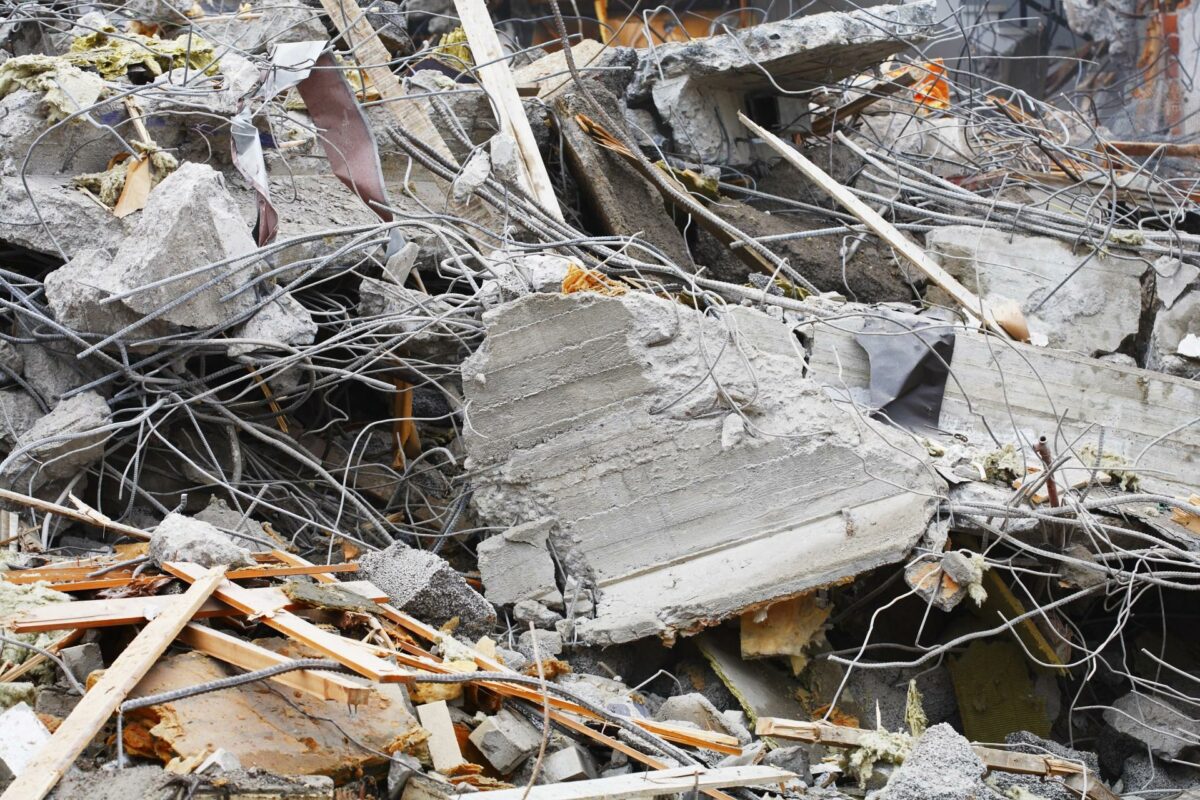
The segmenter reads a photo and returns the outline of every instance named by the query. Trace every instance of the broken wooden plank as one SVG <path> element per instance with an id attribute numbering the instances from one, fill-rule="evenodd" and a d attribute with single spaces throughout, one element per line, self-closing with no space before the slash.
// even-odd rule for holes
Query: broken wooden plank
<path id="1" fill-rule="evenodd" d="M 157 661 L 191 618 L 224 580 L 225 567 L 207 569 L 189 564 L 193 584 L 181 595 L 175 596 L 166 610 L 149 623 L 116 659 L 53 734 L 50 740 L 2 795 L 3 800 L 41 800 L 51 791 L 65 772 L 142 678 Z"/>
<path id="2" fill-rule="evenodd" d="M 123 740 L 128 754 L 163 760 L 203 758 L 219 746 L 235 756 L 245 770 L 261 769 L 276 775 L 329 775 L 340 783 L 361 776 L 364 772 L 387 764 L 385 749 L 415 744 L 425 737 L 407 704 L 404 687 L 393 684 L 375 685 L 364 704 L 356 708 L 313 698 L 307 694 L 261 682 L 188 697 L 164 700 L 154 705 L 130 710 L 126 715 Z M 237 671 L 202 653 L 188 650 L 161 659 L 131 693 L 130 700 L 137 700 L 229 677 Z M 313 652 L 293 641 L 272 637 L 269 647 L 287 660 L 313 657 Z M 233 792 L 232 797 L 254 796 Z"/>
<path id="3" fill-rule="evenodd" d="M 110 599 L 86 600 L 42 606 L 28 609 L 4 622 L 5 627 L 17 634 L 53 630 L 83 629 L 142 623 L 161 613 L 174 597 L 170 595 Z M 246 589 L 260 598 L 262 603 L 271 607 L 290 610 L 298 605 L 277 587 Z M 244 616 L 244 613 L 214 598 L 210 598 L 196 613 L 195 618 Z M 388 596 L 368 581 L 356 581 L 340 584 L 343 588 L 376 602 L 385 602 Z"/>
<path id="4" fill-rule="evenodd" d="M 225 579 L 213 593 L 218 599 L 251 616 L 260 618 L 263 623 L 341 663 L 363 676 L 378 682 L 411 682 L 411 674 L 406 670 L 372 655 L 356 642 L 326 631 L 290 612 L 272 607 L 251 591 Z M 163 564 L 165 571 L 190 582 L 197 580 L 200 570 L 196 565 L 174 562 Z"/>
<path id="5" fill-rule="evenodd" d="M 919 246 L 907 237 L 849 190 L 792 147 L 739 112 L 739 118 L 745 126 L 861 221 L 886 243 L 893 248 L 944 291 L 974 320 L 981 320 L 986 327 L 1007 339 L 1012 338 L 981 298 L 971 292 L 937 263 Z"/>
<path id="6" fill-rule="evenodd" d="M 132 570 L 118 570 L 93 579 L 71 577 L 79 568 L 64 568 L 65 575 L 57 575 L 54 569 L 27 570 L 5 573 L 4 579 L 16 584 L 46 582 L 50 584 L 49 588 L 64 592 L 87 591 L 125 586 L 137 582 L 148 582 L 158 576 L 152 575 L 135 578 Z M 316 572 L 353 572 L 358 570 L 357 562 L 344 564 L 295 566 L 290 565 L 249 567 L 231 571 L 226 576 L 231 579 L 248 579 L 312 574 Z M 88 571 L 94 571 L 100 567 L 93 567 Z"/>
<path id="7" fill-rule="evenodd" d="M 689 794 L 697 790 L 734 787 L 765 786 L 784 783 L 796 777 L 794 773 L 773 767 L 757 765 L 707 769 L 694 766 L 660 770 L 582 781 L 544 785 L 489 792 L 489 800 L 599 800 L 603 798 L 641 798 L 680 793 Z"/>
<path id="8" fill-rule="evenodd" d="M 292 660 L 268 649 L 209 627 L 190 622 L 179 635 L 179 641 L 200 652 L 248 671 L 254 671 Z M 335 700 L 352 707 L 366 703 L 372 689 L 347 676 L 314 670 L 300 670 L 275 676 L 269 679 L 322 700 Z"/>
<path id="9" fill-rule="evenodd" d="M 393 60 L 358 4 L 349 0 L 321 0 L 321 4 L 358 62 L 384 102 L 383 106 L 399 127 L 407 131 L 415 138 L 427 144 L 453 164 L 456 160 L 430 119 L 428 99 L 422 98 L 410 98 L 404 90 L 399 79 L 388 66 Z"/>
<path id="10" fill-rule="evenodd" d="M 501 48 L 494 24 L 483 0 L 454 0 L 454 4 L 470 47 L 478 79 L 492 101 L 501 132 L 508 134 L 516 143 L 519 156 L 519 175 L 523 188 L 546 212 L 559 221 L 563 221 L 561 209 L 516 88 L 515 82 L 506 57 Z"/>
<path id="11" fill-rule="evenodd" d="M 148 541 L 151 535 L 149 532 L 113 521 L 106 518 L 44 500 L 5 489 L 0 489 L 0 499 L 39 511 L 56 515 L 96 527 L 102 530 Z"/>

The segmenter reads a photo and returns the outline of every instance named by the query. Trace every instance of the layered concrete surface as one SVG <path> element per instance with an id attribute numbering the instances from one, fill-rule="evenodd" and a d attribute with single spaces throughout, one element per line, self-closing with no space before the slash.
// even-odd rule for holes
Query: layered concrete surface
<path id="1" fill-rule="evenodd" d="M 783 322 L 742 307 L 715 317 L 643 293 L 613 299 L 593 294 L 524 296 L 485 313 L 487 341 L 462 367 L 468 414 L 465 437 L 477 511 L 492 525 L 512 525 L 546 517 L 558 518 L 550 543 L 566 571 L 597 588 L 594 617 L 577 621 L 576 634 L 586 642 L 605 644 L 694 631 L 762 602 L 783 598 L 903 557 L 925 529 L 940 485 L 914 442 L 834 406 L 817 384 L 803 377 L 800 345 Z"/>

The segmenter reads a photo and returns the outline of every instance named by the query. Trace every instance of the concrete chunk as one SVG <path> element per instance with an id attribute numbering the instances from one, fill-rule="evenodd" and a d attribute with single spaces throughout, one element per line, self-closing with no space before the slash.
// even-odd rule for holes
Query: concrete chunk
<path id="1" fill-rule="evenodd" d="M 471 637 L 487 634 L 495 621 L 494 608 L 466 583 L 465 579 L 447 562 L 435 554 L 397 543 L 384 550 L 367 554 L 360 559 L 360 575 L 386 593 L 395 606 L 432 625 L 440 626 L 457 616 L 461 625 L 460 632 Z"/>
<path id="2" fill-rule="evenodd" d="M 544 759 L 541 778 L 542 782 L 549 784 L 560 783 L 569 781 L 593 779 L 599 777 L 597 765 L 594 758 L 589 752 L 578 746 L 572 745 L 550 754 Z"/>
<path id="3" fill-rule="evenodd" d="M 524 631 L 519 637 L 517 647 L 518 651 L 532 661 L 536 658 L 542 660 L 561 655 L 563 648 L 563 638 L 558 632 L 545 630 Z M 536 654 L 534 645 L 536 641 Z"/>
<path id="4" fill-rule="evenodd" d="M 150 540 L 149 555 L 156 563 L 179 561 L 195 563 L 205 567 L 220 565 L 241 566 L 251 567 L 254 563 L 247 549 L 237 546 L 230 537 L 220 532 L 212 524 L 172 512 L 155 529 Z"/>
<path id="5" fill-rule="evenodd" d="M 503 709 L 497 714 L 488 718 L 473 731 L 469 738 L 494 768 L 501 773 L 507 774 L 513 771 L 540 746 L 541 734 L 531 723 L 508 709 Z"/>
<path id="6" fill-rule="evenodd" d="M 5 460 L 0 482 L 19 491 L 28 491 L 49 481 L 67 479 L 88 468 L 103 455 L 104 444 L 109 434 L 101 429 L 111 421 L 111 413 L 107 401 L 96 392 L 89 391 L 61 401 L 50 413 L 40 418 L 15 441 L 11 460 Z"/>
<path id="7" fill-rule="evenodd" d="M 1139 693 L 1130 693 L 1113 702 L 1112 707 L 1104 712 L 1105 721 L 1119 733 L 1137 741 L 1142 748 L 1167 761 L 1183 760 L 1193 761 L 1200 748 L 1196 743 L 1200 738 L 1200 723 L 1162 699 Z"/>
<path id="8" fill-rule="evenodd" d="M 496 604 L 505 605 L 524 601 L 556 596 L 558 591 L 555 581 L 555 568 L 548 549 L 548 539 L 555 522 L 550 519 L 543 519 L 511 528 L 498 536 L 494 536 L 482 542 L 477 549 L 479 568 L 487 599 Z"/>
<path id="9" fill-rule="evenodd" d="M 256 302 L 253 292 L 244 292 L 223 300 L 253 275 L 253 261 L 205 270 L 150 288 L 143 288 L 163 279 L 183 275 L 203 266 L 254 252 L 257 247 L 220 173 L 206 165 L 187 162 L 151 191 L 145 209 L 139 213 L 129 234 L 108 261 L 92 252 L 83 263 L 72 262 L 47 277 L 47 298 L 58 319 L 80 331 L 112 333 L 116 323 L 106 322 L 95 306 L 99 299 L 131 290 L 140 290 L 120 300 L 118 322 L 160 311 L 191 292 L 196 294 L 160 313 L 161 322 L 187 328 L 205 328 L 220 325 L 252 310 Z"/>
<path id="10" fill-rule="evenodd" d="M 1090 255 L 1086 249 L 1075 254 L 1070 243 L 1046 237 L 1028 236 L 969 226 L 943 226 L 926 233 L 927 251 L 949 272 L 989 303 L 1004 297 L 1019 302 L 1033 334 L 1044 336 L 1050 346 L 1090 354 L 1116 351 L 1125 339 L 1137 334 L 1142 301 L 1140 278 L 1147 268 L 1141 258 L 1121 258 L 1115 253 Z M 1069 277 L 1069 282 L 1052 295 L 1048 294 Z"/>
<path id="11" fill-rule="evenodd" d="M 463 438 L 477 480 L 473 502 L 484 521 L 506 527 L 552 515 L 559 521 L 550 539 L 565 571 L 595 588 L 593 616 L 574 620 L 583 643 L 606 645 L 697 629 L 737 614 L 750 605 L 788 596 L 901 558 L 924 531 L 933 509 L 938 480 L 924 467 L 928 456 L 908 439 L 838 409 L 804 373 L 798 345 L 786 325 L 759 312 L 737 307 L 719 320 L 642 293 L 615 298 L 580 293 L 567 295 L 528 295 L 484 313 L 487 340 L 462 367 L 469 420 Z M 749 425 L 737 443 L 723 443 L 722 430 L 732 402 L 740 407 Z M 715 359 L 714 374 L 719 383 L 701 380 Z"/>

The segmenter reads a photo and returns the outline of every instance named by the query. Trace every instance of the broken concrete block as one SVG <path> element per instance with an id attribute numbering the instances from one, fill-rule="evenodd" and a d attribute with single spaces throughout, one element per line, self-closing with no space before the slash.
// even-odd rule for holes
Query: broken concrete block
<path id="1" fill-rule="evenodd" d="M 545 783 L 552 784 L 570 781 L 594 779 L 599 777 L 597 764 L 590 752 L 576 745 L 572 745 L 547 755 L 543 762 L 541 780 Z"/>
<path id="2" fill-rule="evenodd" d="M 39 252 L 59 254 L 59 247 L 68 259 L 85 250 L 117 247 L 127 234 L 127 223 L 114 217 L 111 212 L 80 192 L 72 185 L 69 177 L 30 175 L 25 182 L 0 170 L 0 208 L 5 208 L 5 242 Z"/>
<path id="3" fill-rule="evenodd" d="M 102 429 L 111 422 L 112 415 L 107 401 L 96 392 L 89 391 L 61 401 L 47 414 L 39 419 L 15 441 L 12 454 L 5 460 L 0 480 L 4 485 L 22 492 L 28 492 L 49 481 L 67 479 L 88 468 L 102 456 L 109 433 Z"/>
<path id="4" fill-rule="evenodd" d="M 780 768 L 796 774 L 806 784 L 811 782 L 812 778 L 810 771 L 811 764 L 809 746 L 798 745 L 777 748 L 768 753 L 762 760 L 763 764 Z"/>
<path id="5" fill-rule="evenodd" d="M 319 329 L 309 311 L 288 292 L 278 299 L 267 303 L 233 334 L 233 339 L 244 340 L 230 344 L 227 349 L 228 355 L 232 358 L 262 350 L 278 349 L 291 350 L 299 346 L 313 344 Z"/>
<path id="6" fill-rule="evenodd" d="M 517 647 L 518 651 L 532 661 L 536 659 L 543 660 L 561 655 L 563 648 L 563 638 L 557 631 L 539 630 L 528 630 L 519 635 Z"/>
<path id="7" fill-rule="evenodd" d="M 360 559 L 360 576 L 387 594 L 393 605 L 434 626 L 440 626 L 457 616 L 461 625 L 459 632 L 469 637 L 476 637 L 488 633 L 495 621 L 495 612 L 491 604 L 478 594 L 450 564 L 435 554 L 397 543 L 384 550 L 367 554 Z"/>
<path id="8" fill-rule="evenodd" d="M 139 290 L 120 301 L 121 306 L 140 317 L 171 306 L 157 317 L 160 321 L 187 328 L 215 327 L 253 310 L 256 300 L 253 291 L 245 291 L 223 300 L 253 275 L 254 261 L 246 260 L 191 274 L 145 290 L 146 285 L 191 272 L 201 266 L 252 254 L 257 248 L 247 225 L 226 188 L 222 174 L 208 166 L 187 161 L 150 192 L 146 207 L 137 215 L 130 233 L 102 269 L 90 269 L 97 263 L 94 257 L 86 262 L 89 272 L 80 274 L 81 266 L 68 264 L 58 279 L 47 278 L 47 299 L 59 320 L 83 332 L 99 324 L 94 313 L 87 313 L 97 299 L 134 289 Z M 111 332 L 112 322 L 95 332 Z M 176 303 L 184 296 L 194 292 L 185 302 Z"/>
<path id="9" fill-rule="evenodd" d="M 730 33 L 657 45 L 643 55 L 627 92 L 632 105 L 643 105 L 652 99 L 662 119 L 672 126 L 675 150 L 684 157 L 745 164 L 754 152 L 738 131 L 737 112 L 747 92 L 773 93 L 806 89 L 846 77 L 903 49 L 900 42 L 922 41 L 934 25 L 934 3 L 916 2 L 902 5 L 886 5 L 845 13 L 829 12 L 764 23 Z"/>
<path id="10" fill-rule="evenodd" d="M 947 724 L 942 723 L 927 730 L 916 742 L 901 766 L 895 769 L 884 788 L 871 795 L 872 800 L 959 800 L 972 797 L 988 797 L 992 794 L 982 779 L 986 769 L 968 741 Z"/>
<path id="11" fill-rule="evenodd" d="M 220 565 L 251 567 L 255 563 L 246 549 L 236 545 L 230 537 L 217 530 L 213 525 L 194 518 L 172 512 L 156 527 L 150 539 L 149 551 L 150 559 L 159 564 L 172 561 L 190 562 L 206 567 Z"/>
<path id="12" fill-rule="evenodd" d="M 935 228 L 926 234 L 926 250 L 949 272 L 988 303 L 1005 297 L 1019 303 L 1033 335 L 1043 334 L 1050 346 L 1091 355 L 1116 351 L 1126 339 L 1137 334 L 1142 303 L 1141 278 L 1147 268 L 1142 258 L 1123 258 L 1117 253 L 1074 253 L 1070 243 L 1057 239 L 1008 233 L 990 228 L 953 225 Z M 1047 300 L 1047 295 L 1069 276 L 1069 282 Z"/>
<path id="13" fill-rule="evenodd" d="M 479 570 L 487 599 L 499 605 L 506 605 L 525 600 L 536 600 L 558 594 L 554 564 L 548 548 L 549 535 L 554 526 L 553 519 L 543 519 L 513 527 L 499 535 L 490 537 L 479 544 L 477 549 Z"/>
<path id="14" fill-rule="evenodd" d="M 1193 761 L 1200 750 L 1200 722 L 1161 698 L 1141 693 L 1129 693 L 1113 702 L 1104 713 L 1105 721 L 1120 734 L 1140 742 L 1142 750 L 1148 750 L 1154 755 L 1167 761 Z"/>
<path id="15" fill-rule="evenodd" d="M 40 405 L 23 389 L 0 389 L 0 445 L 6 450 L 10 449 L 21 434 L 29 430 L 35 422 L 44 415 Z"/>
<path id="16" fill-rule="evenodd" d="M 494 768 L 502 774 L 510 773 L 539 748 L 542 736 L 532 724 L 522 717 L 509 709 L 505 708 L 495 715 L 487 718 L 471 734 L 469 738 Z"/>
<path id="17" fill-rule="evenodd" d="M 105 665 L 99 645 L 95 643 L 87 643 L 64 648 L 59 653 L 59 657 L 75 679 L 82 684 L 86 684 L 87 678 L 92 672 L 104 669 Z"/>
<path id="18" fill-rule="evenodd" d="M 520 672 L 524 670 L 525 666 L 529 664 L 530 660 L 522 654 L 516 651 L 500 647 L 497 647 L 497 653 L 504 665 L 514 671 Z"/>
<path id="19" fill-rule="evenodd" d="M 1152 264 L 1156 274 L 1155 283 L 1156 294 L 1165 309 L 1170 309 L 1178 298 L 1200 277 L 1200 267 L 1190 264 L 1169 256 L 1162 256 Z"/>
<path id="20" fill-rule="evenodd" d="M 0 715 L 0 781 L 11 780 L 20 774 L 50 738 L 51 734 L 29 705 L 21 701 Z"/>
<path id="21" fill-rule="evenodd" d="M 530 623 L 539 628 L 546 629 L 553 628 L 557 622 L 563 618 L 562 614 L 555 611 L 535 600 L 520 600 L 513 606 L 513 617 L 518 623 L 523 623 L 522 627 L 526 627 Z"/>
<path id="22" fill-rule="evenodd" d="M 363 278 L 360 289 L 359 315 L 379 324 L 380 332 L 404 337 L 398 344 L 406 354 L 435 361 L 457 358 L 459 346 L 454 337 L 446 335 L 458 329 L 450 322 L 438 322 L 439 318 L 450 318 L 455 311 L 446 300 L 421 291 L 400 286 L 388 281 Z"/>
<path id="23" fill-rule="evenodd" d="M 473 503 L 488 524 L 511 526 L 552 514 L 559 522 L 551 540 L 565 570 L 598 585 L 594 617 L 574 620 L 583 643 L 606 645 L 695 630 L 775 598 L 784 598 L 901 558 L 924 532 L 935 506 L 936 480 L 924 466 L 928 454 L 893 432 L 838 409 L 803 373 L 803 362 L 788 326 L 764 314 L 739 306 L 719 320 L 642 293 L 609 299 L 593 293 L 526 296 L 483 313 L 488 338 L 462 366 L 468 420 L 463 439 L 476 480 Z M 722 447 L 722 421 L 731 402 L 741 406 L 754 428 L 738 445 Z M 721 385 L 697 380 L 711 369 Z"/>
<path id="24" fill-rule="evenodd" d="M 406 753 L 398 752 L 392 754 L 387 779 L 387 800 L 398 800 L 410 778 L 423 773 L 423 767 L 418 758 Z"/>

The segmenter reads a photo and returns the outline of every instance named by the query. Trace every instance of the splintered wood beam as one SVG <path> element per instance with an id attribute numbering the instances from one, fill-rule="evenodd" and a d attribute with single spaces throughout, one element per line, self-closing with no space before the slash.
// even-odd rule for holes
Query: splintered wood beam
<path id="1" fill-rule="evenodd" d="M 407 131 L 415 138 L 427 144 L 452 163 L 457 163 L 442 137 L 433 124 L 428 113 L 428 99 L 409 97 L 398 78 L 388 66 L 393 59 L 366 17 L 366 9 L 351 0 L 320 0 L 324 9 L 366 75 L 379 93 L 383 107 L 399 127 Z"/>
<path id="2" fill-rule="evenodd" d="M 45 581 L 50 584 L 49 588 L 64 592 L 86 591 L 125 586 L 135 582 L 147 583 L 158 575 L 144 575 L 135 579 L 132 570 L 119 570 L 94 578 L 87 578 L 85 574 L 102 568 L 95 566 L 82 570 L 78 567 L 55 569 L 28 570 L 6 573 L 3 579 L 15 584 L 27 584 Z M 289 565 L 268 565 L 244 568 L 230 571 L 226 576 L 231 579 L 243 579 L 277 577 L 311 574 L 315 572 L 354 572 L 359 568 L 356 562 L 342 564 L 297 566 Z"/>
<path id="3" fill-rule="evenodd" d="M 290 657 L 284 656 L 263 647 L 206 626 L 190 622 L 179 635 L 179 641 L 205 654 L 248 671 L 253 671 L 292 661 Z M 322 700 L 336 700 L 351 706 L 365 705 L 373 689 L 337 673 L 312 670 L 300 670 L 275 676 L 271 680 Z"/>
<path id="4" fill-rule="evenodd" d="M 207 569 L 189 564 L 193 584 L 183 594 L 174 596 L 169 606 L 143 629 L 102 675 L 3 794 L 1 800 L 41 800 L 52 790 L 65 772 L 134 688 L 157 661 L 196 612 L 224 580 L 225 567 Z"/>
<path id="5" fill-rule="evenodd" d="M 752 132 L 863 223 L 889 246 L 893 248 L 954 300 L 972 321 L 980 320 L 990 330 L 1007 339 L 1012 338 L 986 303 L 947 272 L 921 248 L 840 183 L 790 145 L 752 121 L 743 113 L 739 111 L 739 120 Z"/>
<path id="6" fill-rule="evenodd" d="M 523 189 L 549 214 L 560 222 L 564 219 L 555 193 L 516 87 L 514 79 L 484 0 L 454 0 L 454 4 L 469 44 L 479 81 L 493 102 L 501 131 L 511 136 L 516 143 L 519 156 L 519 174 Z"/>
<path id="7" fill-rule="evenodd" d="M 142 623 L 162 612 L 174 598 L 171 594 L 154 596 L 74 601 L 70 603 L 58 603 L 27 609 L 3 621 L 3 626 L 15 633 L 26 633 L 58 630 L 98 628 Z M 297 605 L 277 587 L 246 589 L 259 598 L 260 602 L 273 608 L 290 609 Z M 245 616 L 242 612 L 214 598 L 209 598 L 195 614 L 195 618 Z M 388 597 L 367 580 L 341 583 L 342 588 L 375 602 L 386 602 Z"/>
<path id="8" fill-rule="evenodd" d="M 343 664 L 363 676 L 378 682 L 412 682 L 410 672 L 371 654 L 356 642 L 326 631 L 288 611 L 277 608 L 265 603 L 249 589 L 225 580 L 217 588 L 213 594 L 220 600 L 253 618 Z M 163 563 L 163 570 L 192 583 L 198 579 L 200 569 L 196 565 L 176 562 Z"/>
<path id="9" fill-rule="evenodd" d="M 763 765 L 708 768 L 692 766 L 573 782 L 565 782 L 507 790 L 489 792 L 489 800 L 587 800 L 643 798 L 717 788 L 772 785 L 781 784 L 796 777 L 794 773 Z"/>

